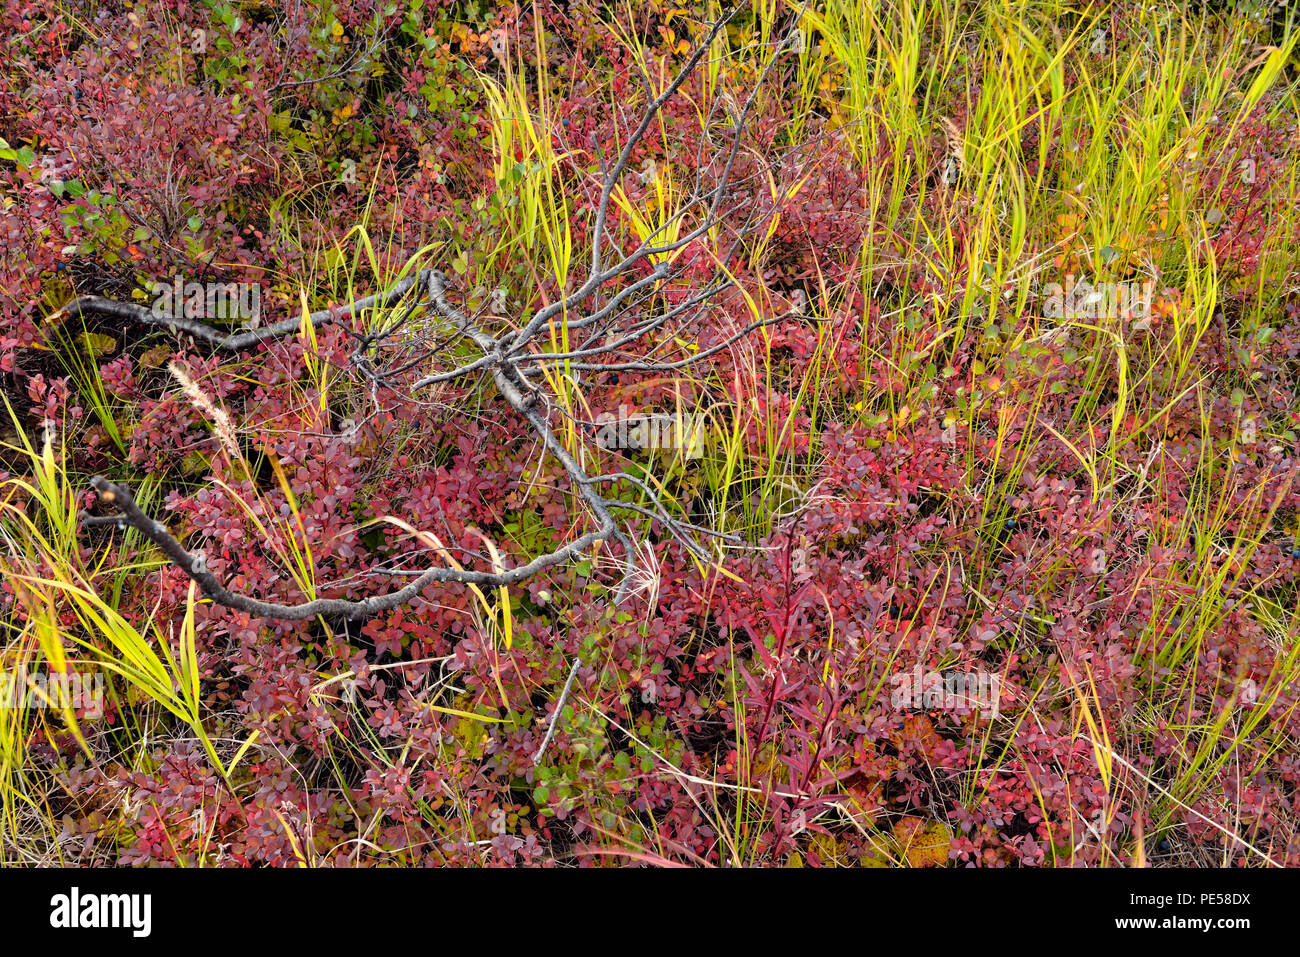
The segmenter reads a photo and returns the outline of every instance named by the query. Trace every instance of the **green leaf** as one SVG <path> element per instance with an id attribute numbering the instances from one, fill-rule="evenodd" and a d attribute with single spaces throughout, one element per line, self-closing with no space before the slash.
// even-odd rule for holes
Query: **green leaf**
<path id="1" fill-rule="evenodd" d="M 83 332 L 80 337 L 81 343 L 88 353 L 93 357 L 114 352 L 117 348 L 117 341 L 112 337 L 101 333 Z"/>

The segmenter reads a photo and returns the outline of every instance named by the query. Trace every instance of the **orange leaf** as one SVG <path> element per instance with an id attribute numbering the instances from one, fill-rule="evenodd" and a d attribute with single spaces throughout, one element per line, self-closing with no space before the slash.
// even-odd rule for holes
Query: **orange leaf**
<path id="1" fill-rule="evenodd" d="M 900 853 L 911 867 L 943 866 L 947 861 L 951 844 L 951 833 L 944 823 L 936 820 L 927 824 L 917 817 L 904 817 L 894 824 L 893 833 Z"/>

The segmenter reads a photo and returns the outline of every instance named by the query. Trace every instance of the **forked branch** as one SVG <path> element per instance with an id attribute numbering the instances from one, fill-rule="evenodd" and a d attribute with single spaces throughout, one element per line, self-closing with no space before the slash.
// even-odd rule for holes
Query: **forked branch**
<path id="1" fill-rule="evenodd" d="M 594 219 L 590 272 L 574 291 L 541 308 L 517 328 L 494 332 L 448 299 L 448 278 L 436 269 L 424 269 L 402 279 L 386 291 L 309 314 L 304 320 L 316 326 L 357 318 L 362 312 L 404 306 L 397 321 L 357 339 L 350 364 L 377 389 L 414 393 L 436 384 L 488 373 L 503 400 L 521 417 L 564 472 L 588 512 L 587 530 L 557 549 L 512 568 L 487 570 L 435 566 L 419 572 L 401 588 L 363 599 L 320 598 L 293 605 L 264 601 L 230 591 L 209 568 L 202 553 L 188 551 L 166 528 L 141 510 L 127 487 L 98 476 L 91 480 L 105 505 L 115 507 L 115 514 L 85 518 L 88 523 L 134 527 L 201 588 L 213 602 L 261 618 L 303 620 L 322 615 L 358 619 L 406 604 L 432 583 L 461 583 L 490 588 L 516 584 L 547 568 L 565 563 L 606 541 L 621 547 L 625 573 L 615 601 L 621 604 L 635 568 L 637 550 L 613 512 L 630 512 L 657 521 L 698 560 L 707 560 L 710 553 L 693 538 L 702 535 L 729 537 L 674 517 L 657 489 L 623 471 L 590 476 L 557 437 L 549 421 L 556 408 L 552 395 L 535 384 L 528 371 L 621 370 L 652 372 L 682 369 L 726 349 L 754 330 L 785 317 L 759 319 L 740 326 L 711 347 L 676 358 L 658 353 L 707 317 L 713 299 L 735 281 L 721 266 L 711 280 L 670 307 L 661 303 L 664 286 L 674 278 L 669 255 L 720 227 L 744 127 L 764 78 L 794 34 L 794 26 L 778 44 L 739 116 L 731 117 L 730 142 L 719 154 L 720 175 L 706 185 L 702 167 L 687 201 L 673 216 L 684 228 L 671 242 L 660 229 L 605 265 L 608 205 L 638 143 L 645 137 L 662 107 L 680 91 L 735 11 L 714 23 L 673 80 L 649 102 L 612 166 L 604 169 Z M 161 316 L 142 306 L 87 295 L 60 309 L 60 315 L 102 315 L 180 331 L 225 352 L 237 352 L 301 330 L 304 319 L 286 319 L 268 326 L 231 333 L 188 318 Z M 403 386 L 403 374 L 463 339 L 472 343 L 478 355 L 445 371 L 428 374 Z M 734 240 L 719 262 L 727 263 L 741 242 L 760 227 L 758 204 L 750 203 L 743 223 L 731 224 Z M 568 328 L 570 349 L 562 353 L 538 350 L 534 338 L 557 322 Z M 607 497 L 598 490 L 605 485 L 631 485 L 642 494 L 637 503 Z M 584 315 L 582 307 L 597 291 L 615 288 L 605 302 Z M 435 320 L 412 331 L 412 315 L 422 307 Z M 439 338 L 432 344 L 422 339 L 432 325 Z M 399 351 L 386 367 L 379 355 L 390 356 Z"/>

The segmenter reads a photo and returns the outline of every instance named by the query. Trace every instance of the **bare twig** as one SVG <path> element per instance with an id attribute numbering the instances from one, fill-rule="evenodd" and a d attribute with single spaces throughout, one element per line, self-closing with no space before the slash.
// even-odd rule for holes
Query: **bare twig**
<path id="1" fill-rule="evenodd" d="M 608 541 L 621 548 L 624 573 L 615 601 L 621 604 L 635 571 L 639 551 L 612 513 L 622 510 L 656 520 L 699 561 L 709 554 L 692 535 L 729 537 L 673 516 L 654 488 L 623 471 L 590 477 L 557 436 L 548 420 L 558 405 L 528 374 L 553 369 L 656 372 L 680 369 L 720 353 L 751 332 L 787 317 L 777 316 L 748 322 L 709 348 L 674 359 L 661 350 L 682 348 L 679 337 L 686 325 L 700 319 L 716 295 L 736 282 L 721 264 L 714 278 L 670 307 L 655 309 L 653 301 L 673 275 L 668 256 L 722 225 L 722 211 L 747 120 L 766 74 L 794 31 L 775 44 L 773 56 L 732 125 L 719 176 L 707 189 L 699 177 L 686 203 L 671 219 L 687 225 L 683 234 L 668 242 L 663 226 L 610 265 L 605 262 L 606 219 L 611 198 L 638 143 L 644 139 L 663 106 L 679 93 L 735 11 L 714 22 L 676 76 L 646 106 L 614 162 L 604 167 L 596 209 L 589 274 L 576 290 L 537 310 L 516 330 L 493 331 L 485 319 L 468 314 L 448 298 L 448 278 L 437 269 L 424 269 L 403 278 L 383 292 L 255 329 L 221 330 L 184 316 L 158 315 L 144 306 L 91 296 L 76 298 L 55 316 L 96 314 L 182 332 L 225 352 L 238 352 L 297 332 L 305 321 L 316 327 L 406 303 L 399 316 L 363 335 L 349 329 L 357 344 L 349 357 L 352 368 L 367 379 L 377 404 L 379 389 L 412 393 L 447 382 L 488 375 L 502 398 L 528 425 L 545 450 L 562 468 L 589 515 L 588 530 L 559 548 L 512 568 L 429 567 L 420 572 L 379 570 L 374 573 L 408 579 L 402 587 L 363 599 L 319 598 L 294 604 L 263 601 L 230 591 L 210 570 L 202 553 L 188 551 L 164 526 L 141 511 L 128 488 L 99 476 L 91 481 L 105 504 L 117 507 L 117 514 L 85 518 L 87 524 L 135 528 L 196 583 L 212 601 L 256 617 L 303 620 L 323 615 L 358 619 L 403 605 L 433 583 L 459 583 L 491 588 L 517 583 L 547 568 L 576 559 L 586 549 Z M 402 376 L 463 339 L 480 354 L 462 359 L 451 370 L 429 373 L 402 389 Z M 572 335 L 569 352 L 538 351 L 534 337 L 558 320 Z M 740 242 L 759 227 L 758 204 L 752 203 L 719 264 L 730 262 Z M 646 497 L 637 503 L 604 497 L 598 487 L 609 483 L 631 483 Z M 578 307 L 607 286 L 617 290 L 585 316 Z M 412 319 L 421 308 L 436 320 L 419 327 Z M 401 356 L 401 336 L 416 348 Z M 433 325 L 436 345 L 421 339 Z"/>
<path id="2" fill-rule="evenodd" d="M 559 718 L 562 712 L 581 663 L 581 659 L 575 656 L 571 669 L 548 725 L 547 731 L 541 744 L 533 757 L 534 766 L 539 764 L 555 732 Z"/>

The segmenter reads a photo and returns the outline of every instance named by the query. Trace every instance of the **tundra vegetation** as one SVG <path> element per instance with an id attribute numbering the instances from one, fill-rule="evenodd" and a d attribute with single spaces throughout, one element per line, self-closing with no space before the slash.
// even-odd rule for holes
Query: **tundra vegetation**
<path id="1" fill-rule="evenodd" d="M 1290 4 L 912 0 L 487 4 L 477 0 L 5 2 L 0 7 L 0 555 L 0 862 L 78 865 L 1300 866 L 1300 489 L 1296 483 L 1300 356 L 1300 23 Z"/>

